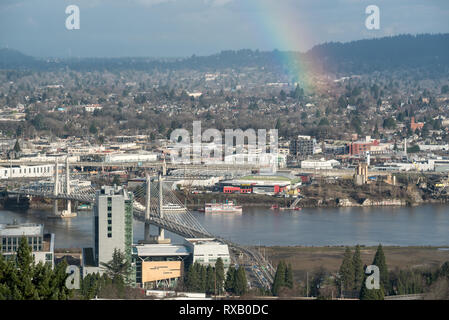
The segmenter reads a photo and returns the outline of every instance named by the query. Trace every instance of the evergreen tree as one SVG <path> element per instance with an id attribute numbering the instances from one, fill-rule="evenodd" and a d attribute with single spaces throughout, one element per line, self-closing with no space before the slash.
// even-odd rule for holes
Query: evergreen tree
<path id="1" fill-rule="evenodd" d="M 224 270 L 224 266 L 222 258 L 218 258 L 215 265 L 216 280 L 216 284 L 217 294 L 222 294 L 225 277 Z"/>
<path id="2" fill-rule="evenodd" d="M 36 300 L 47 300 L 51 299 L 56 300 L 69 298 L 72 291 L 66 288 L 65 281 L 68 276 L 65 271 L 67 265 L 64 263 L 59 263 L 53 271 L 49 263 L 44 264 L 42 263 L 35 265 L 31 247 L 28 245 L 26 237 L 21 237 L 18 249 L 14 259 L 5 260 L 0 253 L 0 299 L 27 300 L 31 299 Z"/>
<path id="3" fill-rule="evenodd" d="M 284 261 L 280 261 L 278 264 L 272 286 L 272 294 L 276 297 L 279 293 L 280 288 L 285 286 L 285 281 L 286 267 Z"/>
<path id="4" fill-rule="evenodd" d="M 73 291 L 68 289 L 65 284 L 67 277 L 69 276 L 66 271 L 68 265 L 65 259 L 56 266 L 53 272 L 52 280 L 51 285 L 53 289 L 54 293 L 52 299 L 62 300 L 66 300 L 72 295 Z"/>
<path id="5" fill-rule="evenodd" d="M 89 132 L 92 134 L 96 135 L 98 132 L 98 130 L 95 124 L 95 123 L 92 122 L 89 128 Z"/>
<path id="6" fill-rule="evenodd" d="M 3 300 L 10 299 L 12 295 L 12 283 L 14 279 L 13 274 L 15 274 L 15 267 L 12 262 L 13 261 L 6 261 L 3 256 L 4 255 L 0 254 L 0 300 Z"/>
<path id="7" fill-rule="evenodd" d="M 105 263 L 101 263 L 102 268 L 103 268 L 108 276 L 115 282 L 119 283 L 123 283 L 128 280 L 130 272 L 130 263 L 125 259 L 125 254 L 118 249 L 115 248 L 113 254 L 112 258 L 109 262 Z"/>
<path id="8" fill-rule="evenodd" d="M 449 261 L 446 262 L 442 265 L 438 271 L 438 276 L 444 277 L 448 277 L 449 279 Z"/>
<path id="9" fill-rule="evenodd" d="M 18 248 L 16 257 L 17 275 L 19 281 L 14 284 L 20 292 L 20 300 L 38 299 L 38 296 L 32 281 L 33 277 L 34 269 L 34 256 L 33 258 L 31 247 L 29 246 L 25 237 L 21 237 Z"/>
<path id="10" fill-rule="evenodd" d="M 346 247 L 342 264 L 341 265 L 339 270 L 340 280 L 340 286 L 341 290 L 351 290 L 354 288 L 355 272 L 353 263 L 353 259 L 350 248 Z"/>
<path id="11" fill-rule="evenodd" d="M 227 273 L 226 277 L 225 284 L 224 284 L 226 292 L 233 293 L 235 293 L 235 281 L 236 271 L 234 267 L 232 266 L 230 266 Z"/>
<path id="12" fill-rule="evenodd" d="M 366 285 L 366 280 L 368 276 L 368 275 L 365 274 L 363 281 L 362 287 L 360 291 L 360 297 L 359 295 L 360 300 L 383 300 L 384 298 L 384 291 L 382 286 L 380 286 L 380 289 L 368 289 Z"/>
<path id="13" fill-rule="evenodd" d="M 206 267 L 202 265 L 200 265 L 200 292 L 206 292 L 206 284 L 207 276 Z"/>
<path id="14" fill-rule="evenodd" d="M 16 140 L 13 150 L 18 153 L 19 152 L 21 151 L 20 144 L 19 145 L 19 140 Z"/>
<path id="15" fill-rule="evenodd" d="M 198 272 L 197 263 L 195 262 L 196 263 L 192 265 L 191 264 L 187 273 L 186 282 L 186 286 L 188 290 L 194 292 L 198 292 L 200 287 L 199 280 L 199 276 Z"/>
<path id="16" fill-rule="evenodd" d="M 364 273 L 363 264 L 361 258 L 360 247 L 361 246 L 357 245 L 353 256 L 354 277 L 354 290 L 360 291 L 364 277 Z"/>
<path id="17" fill-rule="evenodd" d="M 244 295 L 247 291 L 247 283 L 246 274 L 244 268 L 241 266 L 240 265 L 237 271 L 236 270 L 235 283 L 235 294 L 240 296 Z"/>
<path id="18" fill-rule="evenodd" d="M 379 268 L 380 276 L 380 284 L 386 294 L 387 292 L 388 294 L 390 285 L 389 284 L 389 277 L 388 270 L 384 253 L 383 254 L 383 249 L 381 244 L 379 244 L 372 264 L 377 266 Z"/>
<path id="19" fill-rule="evenodd" d="M 81 294 L 83 298 L 89 300 L 94 298 L 99 295 L 98 294 L 100 286 L 100 277 L 99 273 L 94 273 L 96 274 L 87 274 L 83 279 L 81 282 L 80 291 L 81 289 Z"/>
<path id="20" fill-rule="evenodd" d="M 294 284 L 292 268 L 290 262 L 286 268 L 285 275 L 285 286 L 291 289 L 293 289 Z"/>
<path id="21" fill-rule="evenodd" d="M 215 292 L 215 269 L 209 265 L 206 269 L 206 285 L 205 292 L 208 294 L 214 294 Z"/>
<path id="22" fill-rule="evenodd" d="M 54 293 L 54 289 L 52 285 L 53 272 L 52 272 L 50 264 L 44 264 L 40 261 L 36 266 L 34 272 L 33 283 L 37 291 L 38 295 L 41 299 L 48 300 L 52 299 L 55 300 Z"/>
<path id="23" fill-rule="evenodd" d="M 378 125 L 376 122 L 373 134 L 375 137 L 378 137 L 379 133 Z"/>

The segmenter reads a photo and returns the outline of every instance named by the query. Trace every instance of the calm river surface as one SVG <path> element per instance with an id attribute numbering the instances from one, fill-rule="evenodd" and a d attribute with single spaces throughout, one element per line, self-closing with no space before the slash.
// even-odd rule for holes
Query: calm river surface
<path id="1" fill-rule="evenodd" d="M 202 225 L 211 233 L 241 244 L 253 245 L 282 246 L 295 245 L 314 246 L 337 245 L 376 245 L 380 242 L 384 245 L 397 245 L 402 246 L 423 245 L 440 246 L 449 245 L 449 206 L 426 205 L 419 207 L 403 207 L 353 208 L 305 209 L 301 211 L 274 211 L 269 209 L 252 207 L 244 209 L 243 213 L 239 215 L 229 214 L 206 214 L 197 212 L 193 213 Z M 30 210 L 24 212 L 0 211 L 0 223 L 11 223 L 15 220 L 19 223 L 41 223 L 45 225 L 45 231 L 56 234 L 56 248 L 76 248 L 92 246 L 92 212 L 78 212 L 78 217 L 65 219 L 46 219 L 48 211 Z M 134 241 L 142 239 L 144 226 L 142 222 L 134 220 Z M 181 237 L 165 232 L 176 242 L 183 242 Z"/>

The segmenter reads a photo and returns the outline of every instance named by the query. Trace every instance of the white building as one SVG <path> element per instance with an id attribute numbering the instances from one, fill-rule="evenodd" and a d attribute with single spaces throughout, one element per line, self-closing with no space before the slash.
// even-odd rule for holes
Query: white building
<path id="1" fill-rule="evenodd" d="M 23 178 L 47 177 L 51 177 L 54 173 L 54 169 L 55 165 L 53 164 L 47 164 L 43 165 L 27 166 L 19 165 L 12 165 L 8 167 L 0 167 L 0 179 Z"/>
<path id="2" fill-rule="evenodd" d="M 104 161 L 110 163 L 117 162 L 121 163 L 126 162 L 146 162 L 157 161 L 157 154 L 152 154 L 128 153 L 124 153 L 122 154 L 109 154 L 105 156 Z"/>
<path id="3" fill-rule="evenodd" d="M 227 164 L 246 164 L 268 166 L 276 165 L 280 168 L 286 167 L 286 163 L 287 155 L 283 154 L 275 153 L 242 153 L 240 154 L 236 154 L 226 155 L 224 158 L 224 162 Z"/>
<path id="4" fill-rule="evenodd" d="M 314 169 L 329 170 L 334 168 L 340 165 L 340 162 L 336 160 L 330 159 L 332 160 L 327 160 L 322 159 L 318 160 L 307 160 L 301 161 L 301 168 L 306 169 Z"/>
<path id="5" fill-rule="evenodd" d="M 49 263 L 54 268 L 54 244 L 55 234 L 44 234 L 44 226 L 41 224 L 31 224 L 9 225 L 2 224 L 0 227 L 0 253 L 6 257 L 15 255 L 18 249 L 22 237 L 26 237 L 27 241 L 31 248 L 36 264 L 40 262 L 45 263 Z"/>
<path id="6" fill-rule="evenodd" d="M 448 144 L 442 145 L 432 145 L 418 144 L 420 151 L 445 151 L 449 150 L 449 146 Z"/>
<path id="7" fill-rule="evenodd" d="M 218 258 L 222 258 L 225 270 L 229 268 L 230 263 L 231 263 L 229 250 L 228 245 L 216 239 L 212 238 L 200 238 L 196 239 L 191 239 L 186 239 L 186 244 L 191 250 L 193 259 L 192 263 L 196 262 L 202 265 L 209 266 L 207 265 L 214 266 Z"/>

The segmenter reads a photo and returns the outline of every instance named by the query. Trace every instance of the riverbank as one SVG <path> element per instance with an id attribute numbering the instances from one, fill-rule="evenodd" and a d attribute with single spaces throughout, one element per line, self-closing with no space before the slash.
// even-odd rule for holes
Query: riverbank
<path id="1" fill-rule="evenodd" d="M 298 202 L 297 206 L 304 208 L 327 208 L 350 207 L 380 207 L 389 206 L 393 207 L 404 206 L 418 206 L 428 204 L 444 204 L 449 203 L 443 199 L 421 199 L 414 201 L 408 197 L 400 198 L 388 198 L 384 199 L 374 198 L 361 198 L 355 199 L 346 194 L 341 198 L 337 198 L 321 196 L 305 196 Z M 187 205 L 188 209 L 195 210 L 203 208 L 205 203 L 215 202 L 220 203 L 229 200 L 244 207 L 263 207 L 268 208 L 275 204 L 285 207 L 290 205 L 296 198 L 288 198 L 257 194 L 234 194 L 212 193 L 197 194 L 186 196 L 184 194 L 178 193 L 177 195 L 181 202 Z"/>
<path id="2" fill-rule="evenodd" d="M 300 246 L 272 246 L 268 247 L 261 247 L 261 252 L 276 266 L 281 259 L 291 264 L 295 278 L 300 281 L 306 278 L 307 273 L 315 272 L 322 268 L 327 271 L 334 273 L 338 271 L 342 262 L 345 250 L 345 246 L 306 247 Z M 423 247 L 415 246 L 404 247 L 394 246 L 383 246 L 383 249 L 389 270 L 393 271 L 397 269 L 401 270 L 408 269 L 428 268 L 433 269 L 441 266 L 444 262 L 449 261 L 449 245 L 441 247 L 427 246 Z M 361 246 L 361 256 L 363 264 L 369 265 L 372 263 L 377 247 L 375 246 Z M 350 247 L 353 253 L 355 247 Z"/>
<path id="3" fill-rule="evenodd" d="M 382 181 L 374 181 L 361 185 L 356 185 L 352 179 L 341 179 L 326 181 L 328 180 L 321 179 L 312 184 L 301 186 L 301 199 L 297 206 L 304 208 L 321 208 L 354 207 L 411 206 L 417 206 L 425 204 L 439 204 L 448 203 L 449 198 L 445 195 L 441 195 L 438 197 L 427 188 L 421 188 L 415 183 L 399 183 L 393 184 Z M 262 207 L 269 207 L 274 204 L 281 206 L 289 206 L 295 199 L 294 197 L 288 198 L 259 194 L 237 194 L 209 193 L 187 194 L 178 191 L 177 196 L 192 209 L 196 209 L 203 206 L 207 202 L 222 202 L 227 199 L 235 202 L 245 207 L 257 206 Z"/>

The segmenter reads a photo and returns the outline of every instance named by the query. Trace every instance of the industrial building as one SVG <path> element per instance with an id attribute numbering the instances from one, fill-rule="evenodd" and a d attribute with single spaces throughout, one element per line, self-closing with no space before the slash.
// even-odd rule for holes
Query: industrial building
<path id="1" fill-rule="evenodd" d="M 174 288 L 183 275 L 185 263 L 191 258 L 191 253 L 188 247 L 184 245 L 164 244 L 155 243 L 153 244 L 140 244 L 133 247 L 132 263 L 135 265 L 136 275 L 136 283 L 139 287 L 147 289 L 168 288 Z"/>
<path id="2" fill-rule="evenodd" d="M 33 255 L 36 263 L 42 262 L 51 264 L 52 268 L 54 267 L 54 248 L 55 234 L 44 234 L 44 226 L 41 224 L 2 224 L 0 227 L 0 253 L 8 258 L 15 255 L 18 249 L 22 237 L 25 237 L 32 250 Z"/>

